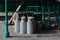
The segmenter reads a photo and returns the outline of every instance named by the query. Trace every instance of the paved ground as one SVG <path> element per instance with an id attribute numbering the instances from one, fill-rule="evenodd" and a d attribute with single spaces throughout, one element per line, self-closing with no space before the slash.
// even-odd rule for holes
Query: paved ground
<path id="1" fill-rule="evenodd" d="M 12 36 L 8 38 L 4 38 L 3 33 L 4 35 L 4 29 L 5 25 L 4 27 L 3 23 L 0 22 L 0 40 L 60 40 L 60 31 L 56 30 L 48 31 L 50 32 L 46 31 L 46 33 L 41 34 L 43 33 L 39 34 L 35 34 L 29 35 L 23 34 L 25 35 L 18 33 L 14 33 L 13 29 L 15 29 L 12 27 L 15 27 L 10 25 L 9 28 L 10 36 Z"/>

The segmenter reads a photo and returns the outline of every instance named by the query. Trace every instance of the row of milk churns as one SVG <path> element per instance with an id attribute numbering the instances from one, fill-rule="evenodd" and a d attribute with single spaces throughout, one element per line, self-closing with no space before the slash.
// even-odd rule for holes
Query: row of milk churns
<path id="1" fill-rule="evenodd" d="M 17 34 L 18 32 L 22 34 L 28 33 L 26 34 L 32 34 L 34 29 L 33 29 L 35 24 L 34 23 L 34 17 L 28 16 L 27 18 L 27 22 L 26 20 L 26 16 L 22 16 L 21 19 L 21 21 L 18 20 L 18 16 L 15 21 L 15 22 L 14 30 Z"/>

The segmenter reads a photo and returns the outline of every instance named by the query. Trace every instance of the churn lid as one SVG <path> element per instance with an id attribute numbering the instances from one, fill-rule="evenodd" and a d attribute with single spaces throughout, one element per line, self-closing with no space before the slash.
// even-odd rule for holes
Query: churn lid
<path id="1" fill-rule="evenodd" d="M 34 19 L 34 17 L 28 17 L 29 20 Z"/>
<path id="2" fill-rule="evenodd" d="M 27 18 L 24 16 L 22 16 L 21 19 L 24 20 Z"/>

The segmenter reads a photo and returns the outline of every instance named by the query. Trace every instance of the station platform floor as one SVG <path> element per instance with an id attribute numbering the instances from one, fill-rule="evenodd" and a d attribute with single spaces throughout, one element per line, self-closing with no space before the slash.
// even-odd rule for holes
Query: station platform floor
<path id="1" fill-rule="evenodd" d="M 29 34 L 31 35 L 17 33 L 14 32 L 14 27 L 13 29 L 14 25 L 9 25 L 9 29 L 10 37 L 8 38 L 4 38 L 4 28 L 5 26 L 1 24 L 3 23 L 0 23 L 0 40 L 60 40 L 60 30 L 53 30 L 41 31 L 40 34 Z"/>

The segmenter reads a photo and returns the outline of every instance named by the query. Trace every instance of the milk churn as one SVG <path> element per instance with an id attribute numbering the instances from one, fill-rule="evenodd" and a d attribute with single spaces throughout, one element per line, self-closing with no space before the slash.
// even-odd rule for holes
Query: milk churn
<path id="1" fill-rule="evenodd" d="M 20 25 L 18 13 L 17 12 L 15 16 L 16 16 L 15 22 L 14 20 L 14 26 L 15 24 L 14 29 L 14 30 L 16 33 L 20 32 Z"/>
<path id="2" fill-rule="evenodd" d="M 27 31 L 27 26 L 26 17 L 24 16 L 21 17 L 20 26 L 20 33 L 25 34 Z"/>
<path id="3" fill-rule="evenodd" d="M 33 32 L 34 23 L 33 25 L 34 22 L 34 17 L 28 17 L 27 26 L 27 34 L 32 34 Z"/>

